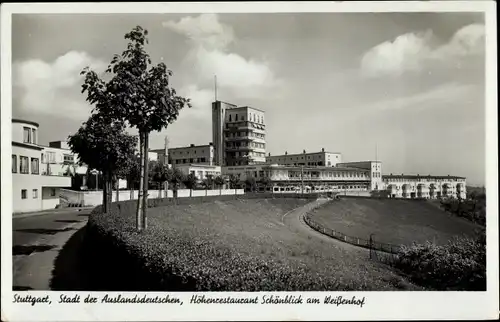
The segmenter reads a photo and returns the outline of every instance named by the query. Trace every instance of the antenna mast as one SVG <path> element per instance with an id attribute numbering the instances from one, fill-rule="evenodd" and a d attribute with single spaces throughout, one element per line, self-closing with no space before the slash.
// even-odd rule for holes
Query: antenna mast
<path id="1" fill-rule="evenodd" d="M 217 102 L 217 77 L 218 76 L 214 75 L 214 79 L 215 95 L 215 102 Z"/>

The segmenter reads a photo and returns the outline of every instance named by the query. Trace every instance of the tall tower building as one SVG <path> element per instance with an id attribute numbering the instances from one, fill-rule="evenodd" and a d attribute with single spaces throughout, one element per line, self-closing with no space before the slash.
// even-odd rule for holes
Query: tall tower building
<path id="1" fill-rule="evenodd" d="M 224 131 L 224 125 L 226 113 L 226 110 L 238 107 L 235 105 L 215 100 L 216 101 L 212 103 L 212 125 L 214 152 L 214 161 L 215 165 L 221 166 L 225 165 L 225 153 L 224 146 L 225 148 Z"/>

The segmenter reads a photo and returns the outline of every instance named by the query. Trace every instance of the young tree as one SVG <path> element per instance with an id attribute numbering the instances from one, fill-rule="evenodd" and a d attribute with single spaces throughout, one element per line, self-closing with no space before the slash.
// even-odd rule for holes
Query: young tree
<path id="1" fill-rule="evenodd" d="M 245 184 L 248 191 L 253 192 L 254 192 L 255 189 L 257 184 L 256 179 L 253 177 L 247 177 L 245 181 Z"/>
<path id="2" fill-rule="evenodd" d="M 140 231 L 146 228 L 146 218 L 148 179 L 148 165 L 149 133 L 153 131 L 160 131 L 176 120 L 180 110 L 186 106 L 190 107 L 189 99 L 179 96 L 169 83 L 172 73 L 163 62 L 151 67 L 152 62 L 150 56 L 145 50 L 145 46 L 148 42 L 148 31 L 138 25 L 123 37 L 129 41 L 126 49 L 119 55 L 114 56 L 106 72 L 112 74 L 112 78 L 107 82 L 103 81 L 96 72 L 86 69 L 82 72 L 85 76 L 85 82 L 81 88 L 88 93 L 88 101 L 92 104 L 96 104 L 96 108 L 113 119 L 128 123 L 132 128 L 136 128 L 139 133 L 141 168 L 141 176 L 139 182 L 139 197 L 136 218 L 137 229 Z"/>
<path id="3" fill-rule="evenodd" d="M 229 182 L 232 189 L 235 189 L 235 195 L 237 195 L 237 187 L 238 189 L 241 183 L 240 180 L 238 176 L 232 174 L 229 178 Z"/>
<path id="4" fill-rule="evenodd" d="M 151 172 L 152 176 L 151 178 L 153 183 L 154 182 L 155 182 L 159 191 L 159 195 L 158 193 L 159 198 L 163 198 L 161 193 L 164 182 L 167 181 L 167 171 L 168 169 L 164 163 L 160 161 L 156 161 L 158 162 L 152 162 Z"/>
<path id="5" fill-rule="evenodd" d="M 207 196 L 207 190 L 213 186 L 213 179 L 211 175 L 207 175 L 205 179 L 202 180 L 201 184 L 202 186 L 205 190 L 205 196 Z"/>
<path id="6" fill-rule="evenodd" d="M 113 177 L 123 166 L 133 154 L 137 143 L 136 138 L 125 133 L 122 124 L 111 121 L 102 115 L 97 113 L 92 115 L 79 129 L 74 135 L 69 136 L 68 143 L 72 152 L 78 155 L 79 160 L 79 164 L 86 164 L 89 169 L 95 169 L 102 172 L 104 178 L 103 201 L 103 208 L 104 212 L 108 212 L 111 201 L 111 185 Z"/>
<path id="7" fill-rule="evenodd" d="M 215 185 L 219 187 L 219 192 L 220 192 L 219 194 L 221 195 L 222 186 L 224 185 L 225 181 L 223 177 L 221 176 L 216 176 L 214 179 L 214 181 Z"/>
<path id="8" fill-rule="evenodd" d="M 264 187 L 264 189 L 267 193 L 267 188 L 271 186 L 271 179 L 269 177 L 265 176 L 259 179 L 259 182 L 262 187 Z"/>
<path id="9" fill-rule="evenodd" d="M 173 193 L 173 197 L 177 199 L 177 192 L 180 185 L 180 184 L 184 182 L 185 175 L 178 169 L 177 168 L 173 168 L 168 170 L 167 177 L 169 180 L 169 182 L 172 187 Z"/>
<path id="10" fill-rule="evenodd" d="M 183 182 L 187 189 L 190 189 L 190 197 L 192 197 L 192 190 L 196 187 L 198 180 L 194 173 L 191 173 L 185 177 Z"/>
<path id="11" fill-rule="evenodd" d="M 129 165 L 127 173 L 125 178 L 127 181 L 130 191 L 130 200 L 134 200 L 134 190 L 140 177 L 140 161 L 139 156 L 135 155 L 129 160 Z"/>

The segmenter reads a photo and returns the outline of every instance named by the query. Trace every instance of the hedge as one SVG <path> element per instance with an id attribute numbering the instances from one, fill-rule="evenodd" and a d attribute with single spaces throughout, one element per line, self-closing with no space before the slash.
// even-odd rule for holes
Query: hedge
<path id="1" fill-rule="evenodd" d="M 301 261 L 286 257 L 273 255 L 281 252 L 280 242 L 266 244 L 268 256 L 261 256 L 257 251 L 237 252 L 230 245 L 231 239 L 224 239 L 223 230 L 218 238 L 221 242 L 215 243 L 212 234 L 190 234 L 188 229 L 182 232 L 174 229 L 166 230 L 161 224 L 161 216 L 157 216 L 149 222 L 148 229 L 139 234 L 135 229 L 135 212 L 136 202 L 125 201 L 112 204 L 109 214 L 102 214 L 100 207 L 95 208 L 90 217 L 87 225 L 85 243 L 86 268 L 94 278 L 90 287 L 96 291 L 306 291 L 392 290 L 408 286 L 392 274 L 376 272 L 377 280 L 373 280 L 365 273 L 366 267 L 360 266 L 363 270 L 360 274 L 356 273 L 356 278 L 345 278 L 331 267 L 316 267 L 315 262 L 321 259 L 322 254 L 311 253 L 308 265 Z M 197 203 L 234 200 L 236 196 L 213 196 L 188 198 L 148 200 L 149 207 L 160 206 L 167 211 L 177 203 L 186 205 Z M 272 205 L 283 203 L 288 208 L 303 205 L 318 196 L 312 195 L 279 197 L 261 194 L 240 196 L 236 199 L 273 198 Z M 345 267 L 345 272 L 352 272 L 357 267 Z"/>

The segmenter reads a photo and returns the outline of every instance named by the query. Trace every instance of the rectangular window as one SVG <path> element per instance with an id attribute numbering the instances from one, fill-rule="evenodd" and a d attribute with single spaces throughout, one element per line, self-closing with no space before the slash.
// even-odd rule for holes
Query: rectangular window
<path id="1" fill-rule="evenodd" d="M 22 156 L 20 156 L 20 173 L 24 174 L 28 174 L 29 172 L 29 161 L 28 157 Z"/>
<path id="2" fill-rule="evenodd" d="M 71 154 L 64 154 L 64 159 L 63 159 L 65 163 L 74 163 L 74 156 Z"/>
<path id="3" fill-rule="evenodd" d="M 39 174 L 39 159 L 37 158 L 31 158 L 31 173 L 34 174 Z"/>
<path id="4" fill-rule="evenodd" d="M 16 155 L 12 155 L 12 173 L 17 173 L 17 157 Z"/>
<path id="5" fill-rule="evenodd" d="M 22 189 L 21 192 L 21 199 L 27 199 L 27 191 L 26 189 Z"/>
<path id="6" fill-rule="evenodd" d="M 56 163 L 56 157 L 55 152 L 47 152 L 47 163 L 52 163 L 50 164 Z"/>
<path id="7" fill-rule="evenodd" d="M 51 188 L 50 192 L 50 196 L 56 196 L 56 189 L 55 188 Z"/>
<path id="8" fill-rule="evenodd" d="M 23 130 L 24 130 L 23 137 L 23 142 L 26 143 L 30 143 L 31 141 L 31 129 L 28 127 L 24 127 Z"/>
<path id="9" fill-rule="evenodd" d="M 33 199 L 37 199 L 38 197 L 38 189 L 33 189 Z"/>
<path id="10" fill-rule="evenodd" d="M 36 129 L 32 129 L 32 142 L 33 144 L 37 144 Z"/>

